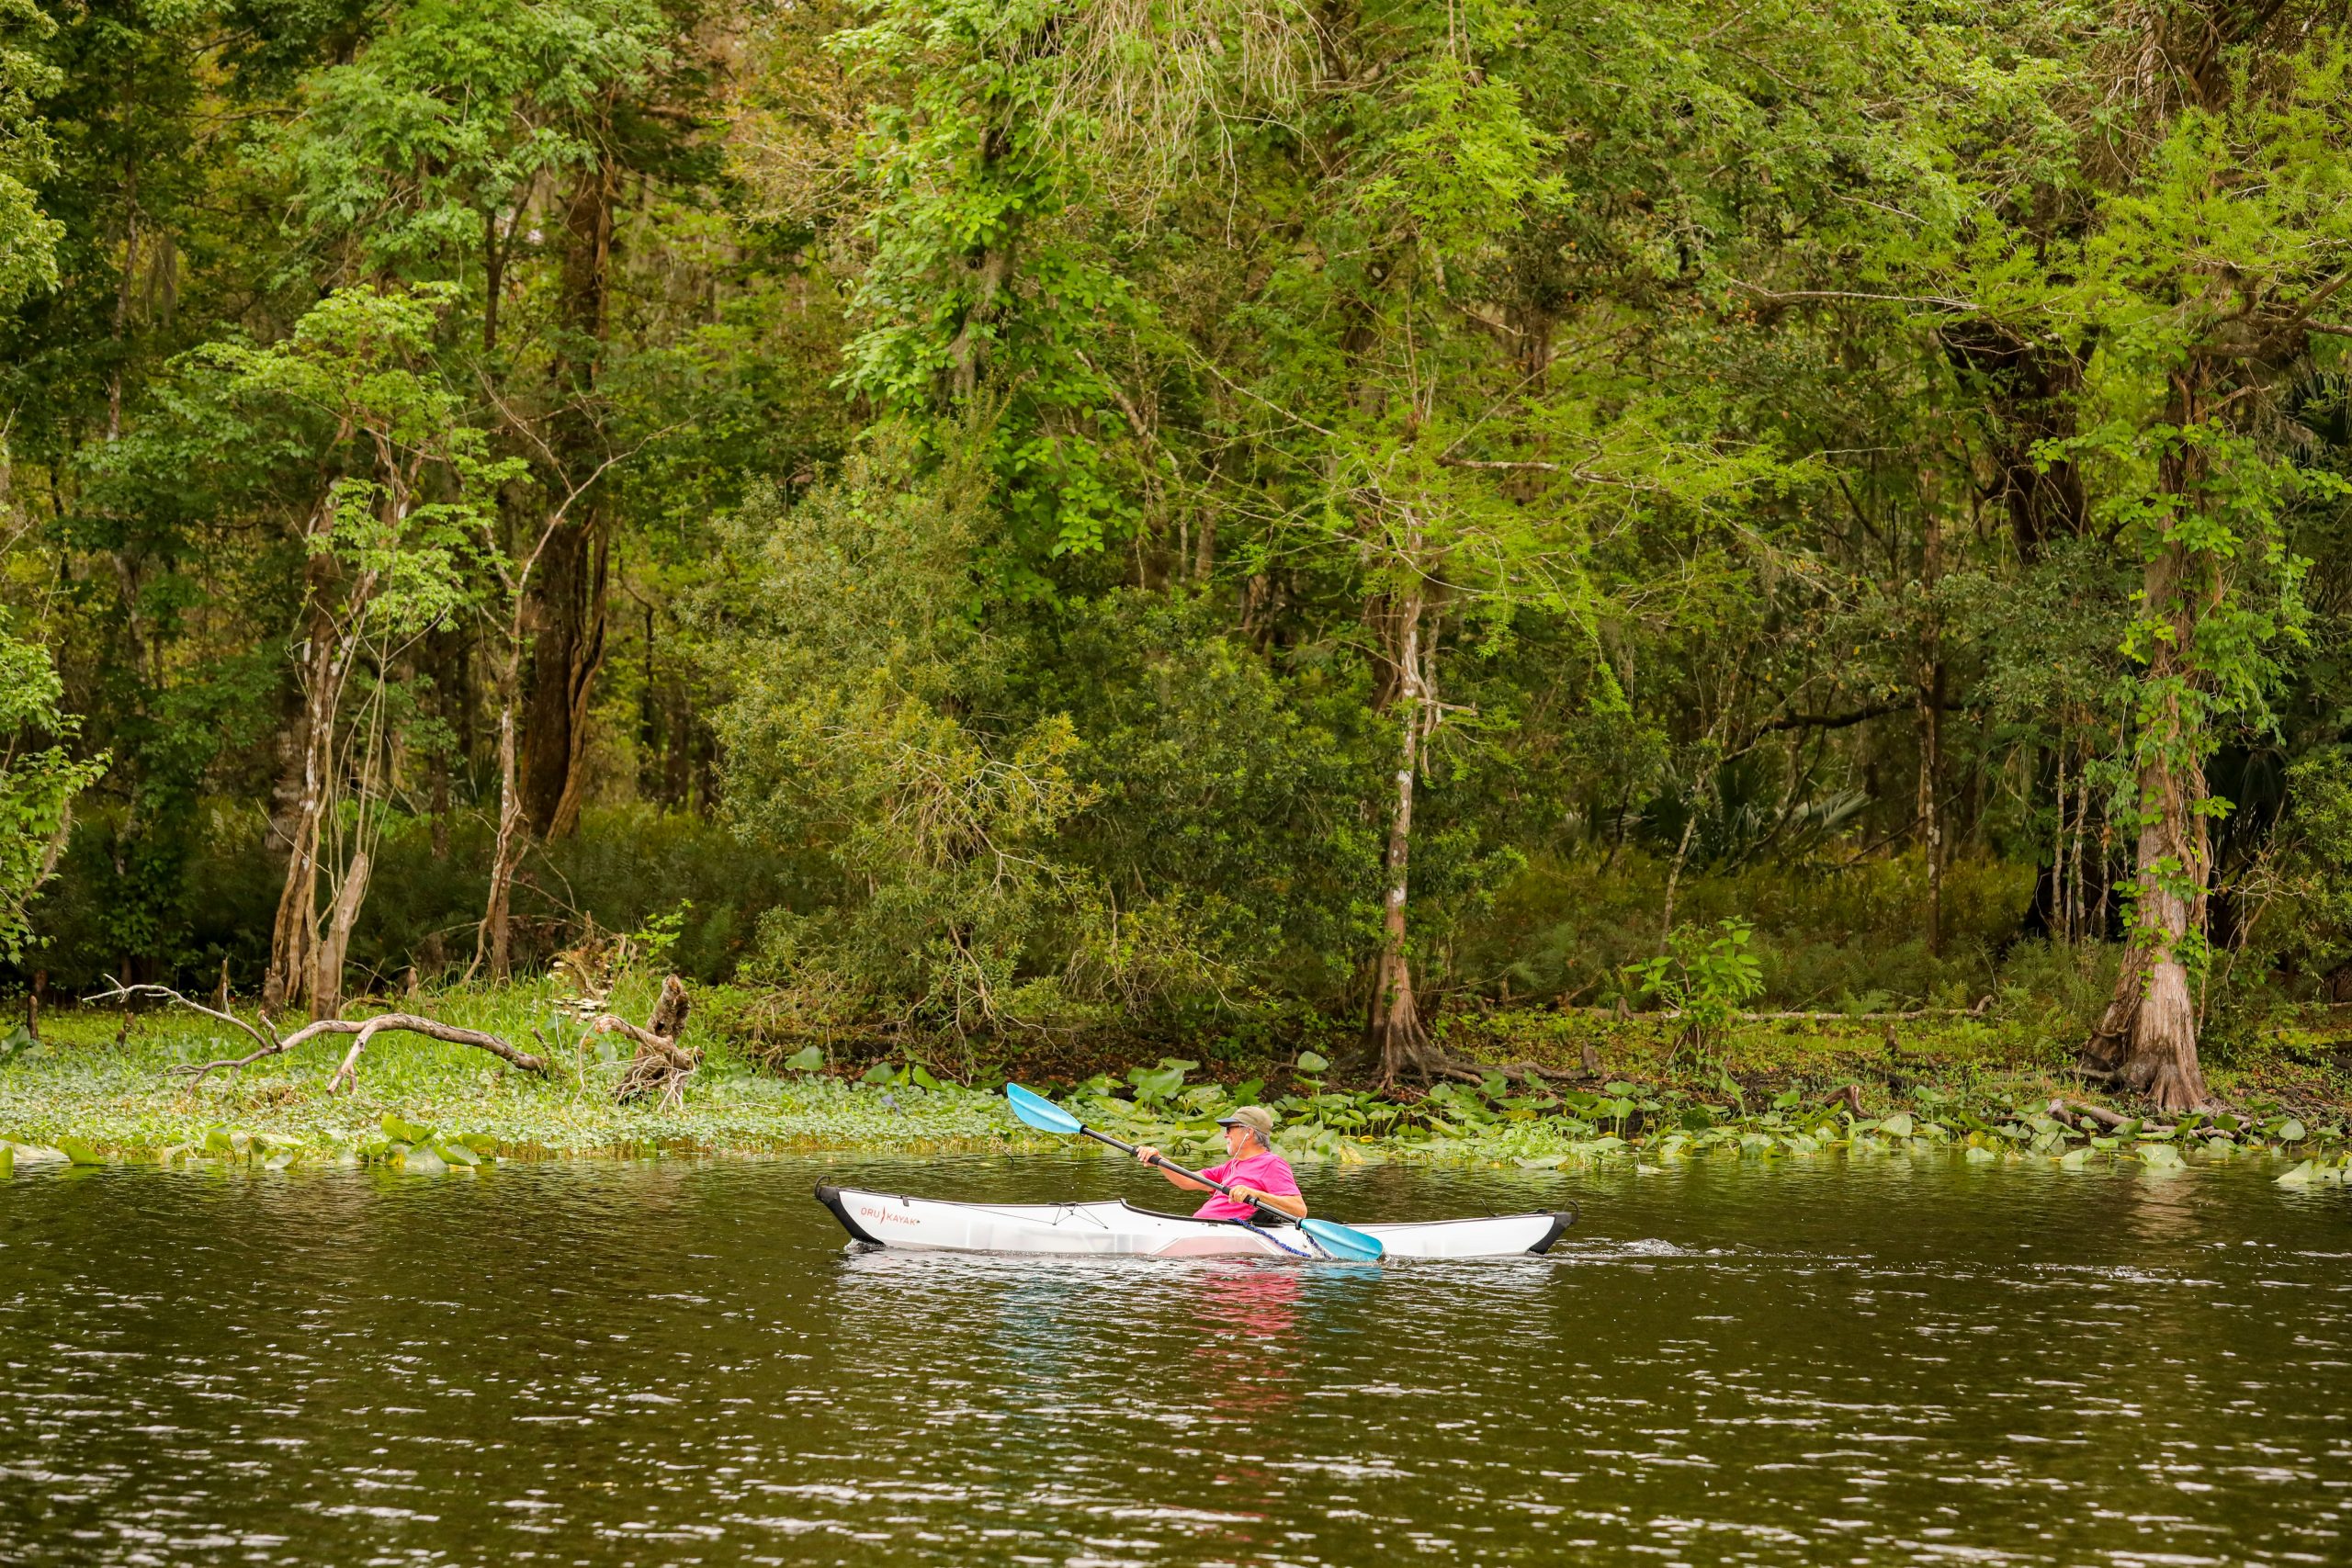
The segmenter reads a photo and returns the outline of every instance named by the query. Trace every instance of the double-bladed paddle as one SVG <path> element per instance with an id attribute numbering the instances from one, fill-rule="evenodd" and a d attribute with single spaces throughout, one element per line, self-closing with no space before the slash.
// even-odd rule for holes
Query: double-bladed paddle
<path id="1" fill-rule="evenodd" d="M 1004 1091 L 1012 1111 L 1021 1122 L 1040 1131 L 1067 1135 L 1083 1135 L 1133 1156 L 1136 1146 L 1083 1124 L 1076 1116 L 1051 1101 L 1017 1085 L 1007 1083 Z M 1343 1224 L 1315 1217 L 1305 1217 L 1296 1222 L 1308 1239 L 1330 1257 L 1351 1261 L 1374 1261 L 1381 1258 L 1385 1247 L 1378 1238 Z M 1150 1162 L 1233 1199 L 1231 1188 L 1159 1156 Z M 1252 1204 L 1263 1213 L 1268 1206 Z"/>

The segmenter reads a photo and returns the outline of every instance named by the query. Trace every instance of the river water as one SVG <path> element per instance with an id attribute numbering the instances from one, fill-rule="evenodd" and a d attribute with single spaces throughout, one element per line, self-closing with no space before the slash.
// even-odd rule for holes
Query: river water
<path id="1" fill-rule="evenodd" d="M 1551 1258 L 1377 1267 L 854 1255 L 809 1191 L 816 1180 L 1010 1201 L 1158 1191 L 1106 1160 L 828 1158 L 507 1166 L 473 1176 L 40 1168 L 0 1185 L 0 1562 L 34 1563 L 573 1564 L 1625 1562 L 2352 1563 L 2352 1228 L 2342 1191 L 2279 1190 L 2258 1164 L 2150 1176 L 1914 1160 L 1701 1161 L 1659 1174 L 1372 1170 L 1308 1174 L 1309 1198 L 1340 1218 L 1419 1218 L 1583 1203 L 1585 1219 Z"/>

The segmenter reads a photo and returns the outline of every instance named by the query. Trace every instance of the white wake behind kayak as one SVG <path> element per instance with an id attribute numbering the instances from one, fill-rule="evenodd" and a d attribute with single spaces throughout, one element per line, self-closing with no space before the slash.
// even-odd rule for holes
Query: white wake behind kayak
<path id="1" fill-rule="evenodd" d="M 1318 1258 L 1320 1254 L 1301 1231 L 1156 1213 L 1122 1201 L 1032 1205 L 964 1203 L 821 1186 L 815 1192 L 857 1242 L 896 1249 L 1086 1256 Z M 1390 1258 L 1498 1258 L 1544 1254 L 1577 1217 L 1569 1211 L 1425 1223 L 1358 1224 L 1351 1227 L 1379 1238 Z"/>

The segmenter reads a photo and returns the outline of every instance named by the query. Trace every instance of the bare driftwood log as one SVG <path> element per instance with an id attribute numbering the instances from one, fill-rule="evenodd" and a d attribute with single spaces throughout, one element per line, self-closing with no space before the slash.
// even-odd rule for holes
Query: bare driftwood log
<path id="1" fill-rule="evenodd" d="M 2160 1138 L 2176 1134 L 2177 1127 L 2172 1124 L 2154 1124 L 2078 1100 L 2053 1099 L 2049 1102 L 2048 1114 L 2063 1122 L 2071 1117 L 2087 1131 L 2091 1128 L 2110 1132 L 2138 1122 L 2137 1132 Z M 2209 1127 L 2201 1131 L 2208 1136 L 2228 1137 L 2233 1135 L 2222 1129 Z"/>
<path id="2" fill-rule="evenodd" d="M 1925 1007 L 1905 1010 L 1850 1013 L 1839 1011 L 1804 1010 L 1742 1011 L 1733 1015 L 1740 1022 L 1795 1021 L 1844 1022 L 1909 1021 L 1933 1017 L 1980 1018 L 1988 1015 L 1995 998 L 1988 993 L 1969 1008 Z M 1654 1013 L 1636 1013 L 1621 996 L 1611 1007 L 1559 1008 L 1562 1013 L 1572 1011 L 1624 1021 L 1644 1017 L 1654 1017 L 1665 1022 L 1681 1018 L 1680 1010 L 1663 1010 Z"/>
<path id="3" fill-rule="evenodd" d="M 598 1016 L 590 1026 L 597 1033 L 618 1033 L 637 1043 L 637 1053 L 615 1090 L 616 1102 L 625 1104 L 656 1095 L 660 1111 L 679 1109 L 686 1081 L 699 1066 L 703 1053 L 677 1043 L 691 1008 L 683 981 L 674 974 L 666 976 L 648 1025 L 642 1028 L 609 1013 Z"/>
<path id="4" fill-rule="evenodd" d="M 93 1003 L 118 1000 L 127 1003 L 141 998 L 171 1002 L 238 1029 L 257 1043 L 257 1048 L 243 1056 L 201 1063 L 175 1064 L 165 1071 L 196 1083 L 218 1069 L 243 1066 L 325 1036 L 355 1035 L 352 1045 L 327 1084 L 331 1094 L 354 1085 L 359 1057 L 375 1036 L 385 1032 L 407 1032 L 481 1049 L 526 1071 L 544 1075 L 549 1070 L 546 1058 L 517 1049 L 499 1036 L 408 1013 L 390 1013 L 361 1021 L 329 1019 L 313 1021 L 281 1038 L 264 1016 L 255 1025 L 224 1010 L 202 1005 L 164 986 L 144 984 L 117 987 L 86 999 Z"/>
<path id="5" fill-rule="evenodd" d="M 1576 1082 L 1597 1075 L 1597 1065 L 1587 1071 L 1551 1067 L 1530 1062 L 1512 1064 L 1490 1064 L 1435 1054 L 1427 1065 L 1430 1076 L 1472 1084 L 1482 1084 L 1488 1076 L 1498 1076 L 1506 1081 L 1531 1087 L 1545 1082 Z"/>
<path id="6" fill-rule="evenodd" d="M 2052 1099 L 2048 1111 L 2054 1117 L 2065 1112 L 2107 1131 L 2112 1131 L 2128 1123 L 2132 1119 L 2109 1110 L 2079 1101 Z"/>

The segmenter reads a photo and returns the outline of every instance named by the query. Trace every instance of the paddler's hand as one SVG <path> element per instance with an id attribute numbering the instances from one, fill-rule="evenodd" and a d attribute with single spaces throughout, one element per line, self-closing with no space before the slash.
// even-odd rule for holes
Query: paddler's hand
<path id="1" fill-rule="evenodd" d="M 1228 1195 L 1232 1200 L 1255 1205 L 1260 1204 L 1264 1195 L 1255 1190 L 1240 1184 L 1228 1184 Z"/>
<path id="2" fill-rule="evenodd" d="M 1138 1161 L 1148 1166 L 1158 1165 L 1162 1157 L 1159 1150 L 1151 1145 L 1140 1145 L 1136 1148 L 1135 1155 Z"/>

